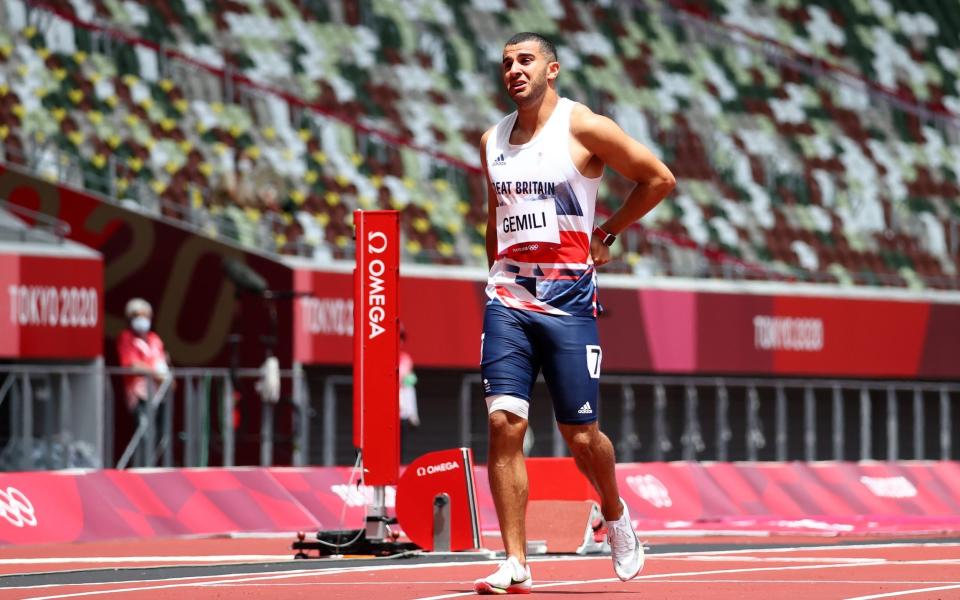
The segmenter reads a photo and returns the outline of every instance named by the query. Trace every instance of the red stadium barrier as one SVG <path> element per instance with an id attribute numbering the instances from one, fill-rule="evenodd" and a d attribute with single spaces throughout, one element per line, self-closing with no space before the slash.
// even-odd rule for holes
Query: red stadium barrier
<path id="1" fill-rule="evenodd" d="M 884 531 L 960 530 L 960 462 L 912 462 L 905 463 L 665 463 L 618 465 L 617 473 L 621 492 L 639 529 L 709 529 L 793 531 L 840 533 Z"/>
<path id="2" fill-rule="evenodd" d="M 9 545 L 191 535 L 356 528 L 363 523 L 366 505 L 373 499 L 366 488 L 353 485 L 349 468 L 338 467 L 275 469 L 260 468 L 0 473 L 0 545 Z M 890 532 L 960 532 L 960 462 L 856 463 L 678 463 L 618 464 L 617 474 L 621 490 L 638 530 L 683 533 L 695 530 L 736 532 L 763 531 L 819 534 Z M 497 522 L 483 466 L 474 468 L 481 528 L 495 529 Z M 546 489 L 541 479 L 552 476 L 547 469 L 533 469 L 530 489 Z M 386 500 L 387 511 L 394 509 L 394 490 L 388 486 Z"/>

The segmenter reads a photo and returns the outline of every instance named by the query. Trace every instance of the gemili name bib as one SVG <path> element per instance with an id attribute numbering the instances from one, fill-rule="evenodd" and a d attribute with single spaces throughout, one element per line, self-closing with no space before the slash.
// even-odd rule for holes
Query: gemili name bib
<path id="1" fill-rule="evenodd" d="M 557 213 L 554 201 L 550 198 L 529 200 L 514 204 L 497 206 L 498 253 L 502 253 L 512 248 L 522 251 L 522 248 L 514 248 L 518 245 L 540 243 L 559 245 L 560 241 Z"/>
<path id="2" fill-rule="evenodd" d="M 491 299 L 510 307 L 561 315 L 596 315 L 596 293 L 595 274 L 590 254 L 590 243 L 599 178 L 585 178 L 573 164 L 570 153 L 570 115 L 576 103 L 561 97 L 548 120 L 534 138 L 522 145 L 510 144 L 509 139 L 517 118 L 516 111 L 499 122 L 487 142 L 486 151 L 487 170 L 497 196 L 496 222 L 498 255 L 490 271 L 486 293 Z"/>

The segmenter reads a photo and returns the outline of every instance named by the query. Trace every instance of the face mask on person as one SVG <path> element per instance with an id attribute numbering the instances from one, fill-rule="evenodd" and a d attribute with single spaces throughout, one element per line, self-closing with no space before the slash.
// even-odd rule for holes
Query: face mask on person
<path id="1" fill-rule="evenodd" d="M 143 334 L 147 333 L 150 329 L 151 324 L 151 320 L 147 317 L 143 316 L 136 316 L 131 321 L 131 326 L 134 331 L 139 334 Z"/>

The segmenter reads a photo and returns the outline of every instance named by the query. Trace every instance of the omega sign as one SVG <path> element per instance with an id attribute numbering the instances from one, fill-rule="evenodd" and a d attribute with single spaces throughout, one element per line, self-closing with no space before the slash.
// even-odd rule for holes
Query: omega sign
<path id="1" fill-rule="evenodd" d="M 374 258 L 367 264 L 367 278 L 368 318 L 369 330 L 368 339 L 373 339 L 385 332 L 385 328 L 379 324 L 386 318 L 386 312 L 383 307 L 386 303 L 386 298 L 384 294 L 384 281 L 383 277 L 386 269 L 384 262 L 378 258 Z M 369 254 L 382 254 L 387 250 L 388 238 L 382 231 L 373 231 L 368 234 L 368 240 L 367 249 Z"/>
<path id="2" fill-rule="evenodd" d="M 772 351 L 783 350 L 805 352 L 818 352 L 823 349 L 825 336 L 824 325 L 822 319 L 815 318 L 782 317 L 763 315 L 756 315 L 753 320 L 755 349 Z"/>
<path id="3" fill-rule="evenodd" d="M 431 475 L 452 470 L 459 469 L 460 465 L 454 461 L 448 461 L 433 465 L 429 465 L 425 467 L 421 466 L 416 468 L 416 473 L 419 478 L 427 475 Z"/>

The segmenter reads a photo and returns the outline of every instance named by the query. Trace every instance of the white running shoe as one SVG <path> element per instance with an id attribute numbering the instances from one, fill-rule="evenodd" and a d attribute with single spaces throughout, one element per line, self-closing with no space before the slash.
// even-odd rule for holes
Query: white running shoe
<path id="1" fill-rule="evenodd" d="M 474 589 L 477 594 L 485 595 L 490 594 L 530 594 L 532 587 L 532 579 L 529 565 L 521 566 L 517 557 L 510 556 L 506 561 L 502 562 L 496 572 L 486 578 L 475 580 Z"/>
<path id="2" fill-rule="evenodd" d="M 627 581 L 633 578 L 642 570 L 644 563 L 644 550 L 633 528 L 631 519 L 626 504 L 620 499 L 623 509 L 623 513 L 619 520 L 607 522 L 607 534 L 613 560 L 615 573 L 621 581 Z"/>

